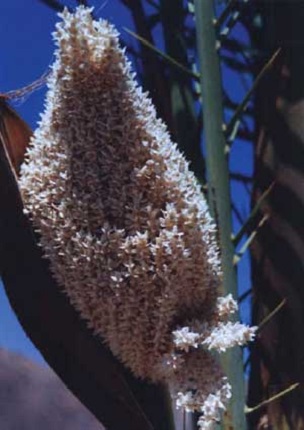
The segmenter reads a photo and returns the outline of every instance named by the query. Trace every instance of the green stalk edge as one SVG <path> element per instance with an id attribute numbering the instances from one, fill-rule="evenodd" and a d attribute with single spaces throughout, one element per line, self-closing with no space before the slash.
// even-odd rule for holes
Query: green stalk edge
<path id="1" fill-rule="evenodd" d="M 217 222 L 219 231 L 219 237 L 223 275 L 223 295 L 231 293 L 237 298 L 237 280 L 236 271 L 233 265 L 234 246 L 231 240 L 232 228 L 229 171 L 227 157 L 225 153 L 226 142 L 223 131 L 222 83 L 219 58 L 216 48 L 216 36 L 214 24 L 215 20 L 213 0 L 195 0 L 195 11 L 198 55 L 201 78 L 201 83 L 203 102 L 203 114 L 204 132 L 206 144 L 206 163 L 208 182 L 208 197 L 211 214 Z M 223 419 L 222 428 L 228 430 L 243 430 L 247 429 L 244 411 L 245 393 L 243 369 L 242 352 L 240 348 L 234 348 L 234 350 L 222 356 L 222 365 L 232 387 L 232 398 Z"/>

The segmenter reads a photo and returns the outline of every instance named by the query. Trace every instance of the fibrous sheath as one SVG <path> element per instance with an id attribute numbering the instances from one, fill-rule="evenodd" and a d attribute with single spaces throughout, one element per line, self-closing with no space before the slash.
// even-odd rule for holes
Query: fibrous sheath
<path id="1" fill-rule="evenodd" d="M 201 429 L 211 429 L 230 395 L 230 387 L 210 350 L 223 350 L 252 338 L 254 330 L 239 324 L 227 323 L 228 315 L 237 309 L 232 297 L 219 298 L 221 271 L 214 226 L 199 186 L 184 157 L 172 142 L 164 124 L 157 116 L 149 98 L 136 83 L 124 51 L 119 45 L 118 32 L 106 21 L 93 22 L 89 9 L 80 6 L 74 14 L 65 11 L 54 35 L 57 45 L 56 58 L 49 81 L 45 110 L 22 169 L 20 184 L 26 212 L 30 215 L 55 279 L 79 314 L 120 360 L 138 377 L 156 381 L 165 380 L 171 385 L 179 406 L 203 413 L 199 423 Z"/>

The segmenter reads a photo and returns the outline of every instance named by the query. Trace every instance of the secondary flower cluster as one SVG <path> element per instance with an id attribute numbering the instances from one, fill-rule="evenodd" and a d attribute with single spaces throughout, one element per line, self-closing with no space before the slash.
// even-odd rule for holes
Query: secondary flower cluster
<path id="1" fill-rule="evenodd" d="M 233 297 L 219 298 L 221 271 L 215 236 L 215 228 L 199 186 L 185 159 L 171 140 L 164 124 L 157 117 L 150 100 L 136 83 L 123 49 L 119 47 L 118 32 L 106 21 L 93 22 L 90 9 L 79 7 L 74 15 L 65 10 L 54 35 L 58 47 L 48 86 L 46 106 L 22 170 L 20 185 L 26 207 L 40 236 L 45 255 L 50 261 L 53 274 L 72 304 L 95 332 L 107 343 L 114 354 L 139 377 L 157 381 L 166 379 L 175 393 L 178 406 L 201 412 L 200 429 L 211 429 L 230 396 L 230 387 L 210 349 L 221 351 L 253 338 L 254 330 L 237 323 L 227 323 L 228 316 L 237 309 Z"/>

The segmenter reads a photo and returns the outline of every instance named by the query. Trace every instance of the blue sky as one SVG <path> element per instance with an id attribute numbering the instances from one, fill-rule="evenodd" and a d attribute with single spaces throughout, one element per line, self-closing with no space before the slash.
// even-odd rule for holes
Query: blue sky
<path id="1" fill-rule="evenodd" d="M 22 0 L 12 0 L 0 2 L 0 49 L 1 54 L 0 71 L 0 92 L 17 89 L 30 83 L 42 75 L 53 61 L 54 47 L 51 34 L 57 20 L 56 13 L 48 8 L 37 0 L 26 1 Z M 1 284 L 0 289 L 0 346 L 20 352 L 38 362 L 43 362 L 42 358 L 26 336 L 20 326 L 13 312 L 10 307 Z M 122 6 L 120 0 L 92 0 L 91 4 L 95 6 L 95 15 L 108 19 L 114 23 L 127 39 L 127 35 L 123 31 L 122 26 L 131 26 L 131 20 L 127 9 Z M 43 109 L 43 102 L 45 94 L 45 86 L 20 102 L 13 106 L 34 130 L 39 119 L 39 114 Z M 232 153 L 231 164 L 234 170 L 248 174 L 251 170 L 251 148 L 249 144 L 237 142 Z M 242 186 L 233 183 L 233 192 L 238 206 L 243 213 L 248 213 L 248 197 Z M 241 291 L 247 290 L 250 284 L 249 277 L 249 262 L 247 257 L 240 263 L 239 274 Z M 240 81 L 225 71 L 226 87 L 239 98 L 245 90 Z M 243 308 L 242 315 L 244 320 L 249 321 L 248 302 Z M 240 28 L 236 29 L 242 38 L 246 37 Z M 65 1 L 65 3 L 74 6 L 76 1 Z"/>

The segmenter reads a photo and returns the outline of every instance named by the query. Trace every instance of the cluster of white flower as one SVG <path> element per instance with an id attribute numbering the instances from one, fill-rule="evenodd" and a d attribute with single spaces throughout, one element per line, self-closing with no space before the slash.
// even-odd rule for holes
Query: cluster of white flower
<path id="1" fill-rule="evenodd" d="M 209 350 L 214 349 L 220 352 L 224 352 L 229 348 L 236 346 L 240 346 L 254 339 L 255 333 L 257 328 L 247 326 L 238 322 L 227 322 L 225 323 L 221 322 L 217 325 L 208 330 L 210 334 L 203 340 L 202 345 L 206 345 Z"/>
<path id="2" fill-rule="evenodd" d="M 176 330 L 172 332 L 174 339 L 173 338 L 174 344 L 175 344 L 177 349 L 182 350 L 186 352 L 188 352 L 190 347 L 194 347 L 197 348 L 198 346 L 198 341 L 200 337 L 200 334 L 189 331 L 189 327 L 183 327 L 182 329 Z"/>
<path id="3" fill-rule="evenodd" d="M 195 377 L 195 384 L 189 384 L 192 375 L 188 374 L 188 385 L 185 385 L 186 377 L 179 378 L 179 384 L 182 380 L 180 387 L 184 390 L 178 392 L 176 398 L 176 404 L 178 408 L 182 407 L 188 412 L 197 412 L 202 413 L 199 419 L 198 424 L 201 430 L 212 430 L 215 424 L 220 421 L 220 415 L 221 411 L 225 411 L 227 404 L 231 396 L 231 387 L 226 378 L 221 375 L 216 367 L 215 363 L 210 360 L 206 361 L 201 353 L 200 348 L 205 348 L 219 352 L 224 352 L 229 348 L 239 345 L 240 346 L 254 339 L 256 327 L 250 327 L 237 322 L 231 322 L 226 320 L 238 309 L 237 304 L 230 294 L 225 297 L 219 297 L 217 300 L 217 315 L 214 319 L 215 324 L 211 327 L 207 322 L 194 321 L 191 328 L 187 326 L 183 327 L 178 330 L 173 331 L 173 341 L 177 352 L 182 351 L 193 355 L 193 349 L 197 349 L 196 358 L 190 365 L 188 359 L 188 365 L 183 362 L 182 365 L 189 371 L 190 366 L 196 370 L 198 359 L 203 369 L 217 370 L 211 380 L 204 376 L 204 383 L 200 385 L 198 382 L 200 380 L 197 370 Z M 222 385 L 218 388 L 214 385 L 214 381 L 222 381 Z M 193 389 L 190 391 L 185 391 L 189 388 Z"/>
<path id="4" fill-rule="evenodd" d="M 41 238 L 41 244 L 56 280 L 80 314 L 120 360 L 137 376 L 155 381 L 166 380 L 177 394 L 177 403 L 185 408 L 202 412 L 199 426 L 204 430 L 219 419 L 219 414 L 230 397 L 230 388 L 216 360 L 208 349 L 222 350 L 251 339 L 254 331 L 239 324 L 227 323 L 227 317 L 237 309 L 232 297 L 218 298 L 222 277 L 214 226 L 201 190 L 185 159 L 174 144 L 146 94 L 137 85 L 124 52 L 119 46 L 117 31 L 106 21 L 92 22 L 90 10 L 80 6 L 74 14 L 65 11 L 54 35 L 58 48 L 51 76 L 45 110 L 22 169 L 20 185 L 25 205 Z"/>
<path id="5" fill-rule="evenodd" d="M 200 430 L 213 430 L 216 423 L 219 423 L 221 419 L 221 412 L 225 411 L 228 400 L 231 398 L 231 385 L 227 382 L 227 378 L 223 378 L 223 384 L 220 389 L 208 395 L 194 395 L 193 392 L 189 391 L 185 393 L 178 392 L 176 398 L 176 408 L 183 408 L 187 412 L 198 412 L 203 414 L 199 417 L 198 424 Z"/>
<path id="6" fill-rule="evenodd" d="M 198 421 L 198 425 L 201 430 L 212 430 L 215 423 L 220 421 L 221 417 L 220 415 L 220 411 L 225 411 L 226 407 L 227 400 L 231 399 L 231 387 L 229 383 L 225 383 L 215 394 L 209 394 L 202 407 L 201 406 L 201 411 L 203 414 Z"/>
<path id="7" fill-rule="evenodd" d="M 237 304 L 230 293 L 227 297 L 219 297 L 217 300 L 217 317 L 213 320 L 217 323 L 211 326 L 205 322 L 202 324 L 198 321 L 193 321 L 193 330 L 191 331 L 189 327 L 183 327 L 177 330 L 173 331 L 173 341 L 177 350 L 188 352 L 190 348 L 198 348 L 199 345 L 206 346 L 209 350 L 214 349 L 219 352 L 223 352 L 232 347 L 238 345 L 240 346 L 254 339 L 255 333 L 257 328 L 244 325 L 238 322 L 234 322 L 227 321 L 230 315 L 236 312 L 238 308 Z"/>

